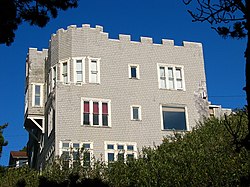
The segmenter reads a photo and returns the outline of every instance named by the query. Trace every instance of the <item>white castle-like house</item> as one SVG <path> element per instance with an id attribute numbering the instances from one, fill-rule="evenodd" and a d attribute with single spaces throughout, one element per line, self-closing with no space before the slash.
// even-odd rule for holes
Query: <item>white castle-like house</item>
<path id="1" fill-rule="evenodd" d="M 183 42 L 183 46 L 175 46 L 173 40 L 162 39 L 162 44 L 154 44 L 152 38 L 141 37 L 140 42 L 130 41 L 130 35 L 119 35 L 119 39 L 110 39 L 101 26 L 91 27 L 85 23 L 80 29 L 73 25 L 65 29 L 60 29 L 51 36 L 48 49 L 39 51 L 35 48 L 30 48 L 27 55 L 26 64 L 25 111 L 24 127 L 29 133 L 28 150 L 29 166 L 39 169 L 44 168 L 45 164 L 50 162 L 57 156 L 63 156 L 68 159 L 66 164 L 73 167 L 79 148 L 84 147 L 88 165 L 92 157 L 101 158 L 106 161 L 125 160 L 130 157 L 136 158 L 140 149 L 144 146 L 160 145 L 165 136 L 173 134 L 173 130 L 180 132 L 190 131 L 202 117 L 208 115 L 208 106 L 206 90 L 203 52 L 201 43 Z"/>

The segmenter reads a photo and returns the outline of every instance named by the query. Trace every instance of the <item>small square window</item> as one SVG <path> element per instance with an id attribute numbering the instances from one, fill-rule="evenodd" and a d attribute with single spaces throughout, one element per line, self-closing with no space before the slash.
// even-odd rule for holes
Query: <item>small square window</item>
<path id="1" fill-rule="evenodd" d="M 107 147 L 107 149 L 114 149 L 114 145 L 112 144 L 108 144 Z"/>

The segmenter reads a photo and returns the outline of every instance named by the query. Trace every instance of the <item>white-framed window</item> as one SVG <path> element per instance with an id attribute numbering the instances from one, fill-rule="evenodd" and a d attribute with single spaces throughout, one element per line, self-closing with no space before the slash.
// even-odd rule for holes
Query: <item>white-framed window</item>
<path id="1" fill-rule="evenodd" d="M 43 84 L 37 83 L 33 83 L 35 84 L 32 84 L 33 89 L 32 90 L 32 106 L 35 107 L 42 107 L 43 105 Z"/>
<path id="2" fill-rule="evenodd" d="M 60 70 L 61 74 L 61 80 L 64 84 L 68 84 L 70 81 L 70 61 L 68 60 L 64 60 L 60 61 L 60 66 L 61 66 Z"/>
<path id="3" fill-rule="evenodd" d="M 105 157 L 105 161 L 108 162 L 118 161 L 122 161 L 124 162 L 129 160 L 130 159 L 136 159 L 137 157 L 137 144 L 134 142 L 123 142 L 109 141 L 105 141 L 104 143 Z"/>
<path id="4" fill-rule="evenodd" d="M 171 65 L 165 64 L 158 64 L 158 76 L 159 88 L 161 89 L 180 90 L 185 90 L 184 71 L 184 67 L 182 66 Z"/>
<path id="5" fill-rule="evenodd" d="M 88 142 L 70 141 L 60 141 L 59 146 L 59 153 L 61 159 L 62 159 L 64 167 L 73 167 L 78 164 L 80 164 L 83 166 L 91 166 L 91 161 L 93 157 L 93 142 Z"/>
<path id="6" fill-rule="evenodd" d="M 162 126 L 162 130 L 188 130 L 188 129 L 187 110 L 185 106 L 176 106 L 162 105 L 160 106 L 161 110 Z"/>
<path id="7" fill-rule="evenodd" d="M 91 126 L 95 126 L 110 127 L 111 125 L 111 100 L 105 99 L 86 98 L 82 98 L 81 104 L 82 112 L 82 125 Z"/>
<path id="8" fill-rule="evenodd" d="M 77 58 L 73 58 L 74 66 L 74 82 L 77 84 L 85 83 L 85 57 L 75 57 Z"/>
<path id="9" fill-rule="evenodd" d="M 47 134 L 48 132 L 48 137 L 49 137 L 51 133 L 55 126 L 55 110 L 51 107 L 48 112 L 48 114 L 47 119 L 48 117 L 47 122 L 47 132 L 48 130 Z"/>
<path id="10" fill-rule="evenodd" d="M 131 120 L 136 120 L 137 121 L 141 120 L 141 106 L 139 105 L 133 105 L 130 107 L 131 111 Z"/>
<path id="11" fill-rule="evenodd" d="M 51 68 L 52 76 L 52 89 L 55 87 L 57 79 L 57 75 L 56 64 L 55 66 Z"/>
<path id="12" fill-rule="evenodd" d="M 89 65 L 89 83 L 100 83 L 100 58 L 96 58 L 88 57 Z"/>
<path id="13" fill-rule="evenodd" d="M 129 77 L 131 79 L 140 79 L 139 69 L 139 65 L 137 64 L 130 64 L 128 65 Z"/>

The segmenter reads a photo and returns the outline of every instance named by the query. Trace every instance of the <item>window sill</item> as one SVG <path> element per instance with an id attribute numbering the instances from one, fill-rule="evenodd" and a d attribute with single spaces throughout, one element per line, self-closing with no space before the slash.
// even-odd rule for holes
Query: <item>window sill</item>
<path id="1" fill-rule="evenodd" d="M 186 91 L 183 89 L 173 89 L 163 88 L 159 88 L 159 90 L 163 90 L 176 91 Z"/>
<path id="2" fill-rule="evenodd" d="M 188 132 L 188 130 L 183 130 L 169 129 L 162 129 L 162 131 L 173 132 Z"/>
<path id="3" fill-rule="evenodd" d="M 80 125 L 84 127 L 95 128 L 111 128 L 111 126 L 107 126 L 93 125 L 89 125 L 83 124 L 85 125 Z"/>
<path id="4" fill-rule="evenodd" d="M 129 79 L 134 80 L 140 80 L 140 78 L 133 77 L 129 77 Z"/>
<path id="5" fill-rule="evenodd" d="M 131 121 L 143 121 L 140 119 L 131 119 Z"/>

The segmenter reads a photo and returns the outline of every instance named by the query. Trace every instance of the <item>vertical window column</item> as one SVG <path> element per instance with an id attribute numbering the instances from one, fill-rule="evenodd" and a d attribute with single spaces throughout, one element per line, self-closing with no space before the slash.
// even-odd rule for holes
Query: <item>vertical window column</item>
<path id="1" fill-rule="evenodd" d="M 42 105 L 42 92 L 43 94 L 42 90 L 43 88 L 42 84 L 33 84 L 33 94 L 32 92 L 33 97 L 32 106 L 39 107 L 43 106 Z"/>
<path id="2" fill-rule="evenodd" d="M 94 58 L 89 58 L 89 83 L 100 83 L 100 59 Z"/>

